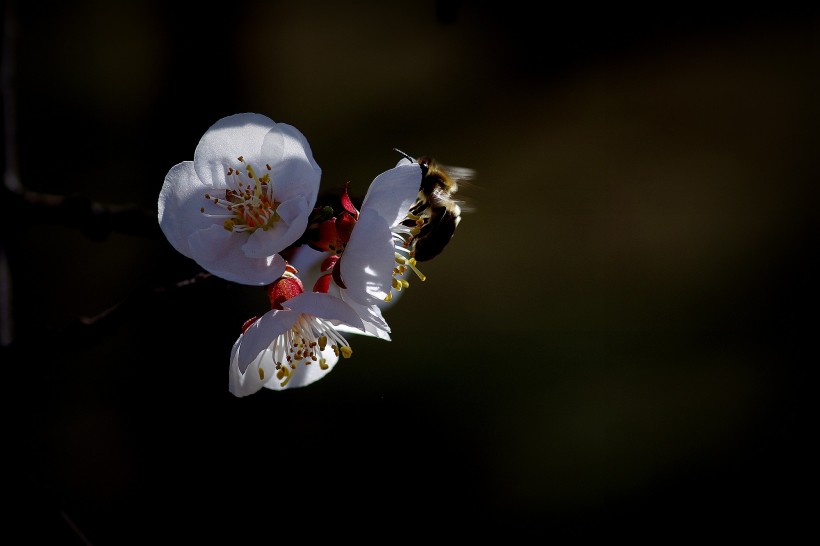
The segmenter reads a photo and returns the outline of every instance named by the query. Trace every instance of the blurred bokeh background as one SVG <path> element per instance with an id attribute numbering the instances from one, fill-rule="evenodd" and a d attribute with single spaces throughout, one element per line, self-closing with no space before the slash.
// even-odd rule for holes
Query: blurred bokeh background
<path id="1" fill-rule="evenodd" d="M 25 207 L 4 192 L 2 243 L 10 274 L 11 315 L 2 317 L 12 340 L 3 348 L 7 424 L 4 497 L 22 544 L 140 544 L 194 541 L 229 533 L 231 544 L 267 542 L 281 536 L 373 538 L 581 537 L 791 534 L 814 513 L 798 497 L 811 478 L 806 440 L 813 429 L 807 368 L 815 354 L 820 96 L 820 14 L 816 7 L 723 8 L 707 3 L 640 8 L 485 1 L 269 2 L 241 0 L 197 8 L 157 1 L 9 2 L 4 3 L 4 171 L 16 170 L 25 190 L 70 198 L 61 208 Z M 198 273 L 197 265 L 174 251 L 155 226 L 156 200 L 167 170 L 192 155 L 204 131 L 222 116 L 248 111 L 294 125 L 305 134 L 323 171 L 323 189 L 336 192 L 346 180 L 362 196 L 373 177 L 397 162 L 393 147 L 478 171 L 478 177 L 460 193 L 470 206 L 448 250 L 424 267 L 428 282 L 415 282 L 385 314 L 393 329 L 392 342 L 351 337 L 355 355 L 309 388 L 235 398 L 227 392 L 228 354 L 243 321 L 265 309 L 260 290 L 209 280 L 159 292 Z M 89 203 L 136 208 L 124 225 L 83 221 Z"/>

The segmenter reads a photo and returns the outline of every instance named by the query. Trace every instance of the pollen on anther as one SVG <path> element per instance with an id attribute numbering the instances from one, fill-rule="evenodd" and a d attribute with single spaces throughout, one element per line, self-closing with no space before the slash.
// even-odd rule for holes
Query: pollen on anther
<path id="1" fill-rule="evenodd" d="M 265 379 L 264 375 L 264 369 L 260 367 L 258 369 L 260 380 L 264 380 Z"/>

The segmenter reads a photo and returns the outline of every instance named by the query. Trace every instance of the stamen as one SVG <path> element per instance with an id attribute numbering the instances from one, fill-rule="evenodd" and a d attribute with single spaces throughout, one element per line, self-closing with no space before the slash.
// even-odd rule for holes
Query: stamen
<path id="1" fill-rule="evenodd" d="M 317 362 L 321 370 L 329 369 L 328 361 L 322 354 L 328 347 L 337 356 L 348 358 L 352 355 L 352 350 L 348 343 L 329 321 L 311 315 L 301 314 L 290 329 L 278 337 L 271 345 L 272 357 L 276 365 L 276 377 L 281 381 L 280 385 L 284 387 L 293 375 L 299 364 L 308 365 Z"/>
<path id="2" fill-rule="evenodd" d="M 416 262 L 415 258 L 410 258 L 407 262 L 407 266 L 417 275 L 422 282 L 426 281 L 426 276 L 418 270 L 416 266 Z"/>
<path id="3" fill-rule="evenodd" d="M 413 221 L 410 227 L 403 222 L 392 228 L 392 234 L 394 242 L 394 260 L 398 265 L 392 271 L 393 278 L 391 282 L 392 289 L 399 291 L 409 287 L 409 281 L 398 278 L 405 275 L 408 270 L 412 270 L 415 274 L 422 282 L 426 281 L 426 276 L 418 269 L 416 260 L 413 256 L 413 238 L 419 233 L 420 229 L 418 225 L 419 222 L 424 223 L 418 215 L 408 213 L 406 218 Z M 393 296 L 391 290 L 384 299 L 385 302 L 390 302 Z"/>
<path id="4" fill-rule="evenodd" d="M 232 167 L 227 168 L 228 183 L 234 189 L 226 189 L 224 198 L 214 197 L 209 193 L 204 196 L 214 204 L 227 212 L 224 214 L 215 214 L 202 208 L 199 211 L 207 217 L 225 220 L 222 226 L 229 231 L 239 233 L 251 233 L 260 228 L 267 230 L 274 226 L 280 218 L 276 210 L 280 203 L 274 199 L 273 184 L 269 172 L 258 178 L 253 164 L 245 163 L 244 156 L 240 156 L 236 159 L 244 165 L 246 176 L 253 180 L 253 184 L 244 184 L 240 178 L 244 172 L 240 169 Z M 265 168 L 270 171 L 270 165 L 265 163 Z"/>

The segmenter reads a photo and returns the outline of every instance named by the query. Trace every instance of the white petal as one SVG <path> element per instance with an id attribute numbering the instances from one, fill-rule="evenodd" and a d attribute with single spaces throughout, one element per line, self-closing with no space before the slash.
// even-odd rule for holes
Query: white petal
<path id="1" fill-rule="evenodd" d="M 395 266 L 395 249 L 390 229 L 385 219 L 373 209 L 366 210 L 363 208 L 339 264 L 341 276 L 351 300 L 364 305 L 372 305 L 384 300 L 390 291 L 392 284 L 392 271 Z"/>
<path id="2" fill-rule="evenodd" d="M 265 136 L 276 124 L 266 116 L 254 113 L 241 113 L 222 118 L 209 128 L 198 143 L 194 156 L 194 166 L 198 176 L 206 186 L 217 188 L 227 188 L 226 173 L 228 167 L 236 168 L 239 164 L 238 157 L 242 156 L 244 160 L 258 167 L 265 164 L 261 155 L 262 144 Z"/>
<path id="3" fill-rule="evenodd" d="M 286 201 L 281 202 L 277 208 L 277 212 L 280 217 L 280 221 L 290 226 L 296 225 L 299 232 L 297 238 L 301 235 L 307 225 L 308 218 L 312 204 L 303 196 L 297 196 Z"/>
<path id="4" fill-rule="evenodd" d="M 266 230 L 257 229 L 249 236 L 247 242 L 241 247 L 244 254 L 250 258 L 262 258 L 282 251 L 299 238 L 306 230 L 309 214 L 309 206 L 305 198 L 295 198 L 279 206 L 277 210 L 281 217 L 272 228 Z"/>
<path id="5" fill-rule="evenodd" d="M 244 374 L 250 362 L 258 358 L 259 354 L 270 347 L 277 337 L 289 330 L 299 318 L 297 313 L 280 310 L 271 310 L 250 325 L 242 335 L 243 339 L 239 354 L 239 371 Z"/>
<path id="6" fill-rule="evenodd" d="M 362 321 L 353 308 L 340 299 L 325 293 L 313 292 L 304 292 L 283 303 L 282 306 L 297 312 L 332 321 L 338 321 L 357 328 L 363 328 Z"/>
<path id="7" fill-rule="evenodd" d="M 298 314 L 287 311 L 272 310 L 261 317 L 242 333 L 233 346 L 231 353 L 229 373 L 229 390 L 236 396 L 246 396 L 254 393 L 261 389 L 266 382 L 276 379 L 276 371 L 270 347 L 278 337 L 289 330 L 298 318 Z"/>
<path id="8" fill-rule="evenodd" d="M 229 232 L 219 225 L 214 225 L 208 228 L 200 230 L 190 235 L 188 242 L 192 258 L 202 267 L 213 274 L 233 282 L 251 285 L 263 285 L 270 284 L 284 273 L 285 267 L 285 260 L 277 254 L 258 258 L 246 256 L 241 247 L 248 235 L 240 233 Z"/>
<path id="9" fill-rule="evenodd" d="M 341 296 L 343 300 L 354 309 L 363 322 L 364 328 L 363 330 L 352 328 L 342 324 L 337 325 L 337 330 L 341 332 L 377 337 L 386 341 L 390 341 L 391 339 L 389 334 L 391 330 L 388 324 L 382 315 L 381 310 L 377 305 L 372 305 L 368 306 L 362 305 L 348 299 L 346 290 L 341 290 Z"/>
<path id="10" fill-rule="evenodd" d="M 231 352 L 229 372 L 229 391 L 237 397 L 243 397 L 254 393 L 261 389 L 264 382 L 259 376 L 258 371 L 258 365 L 251 366 L 250 373 L 243 373 L 239 371 L 238 358 L 239 351 L 244 336 L 240 336 L 235 343 Z"/>
<path id="11" fill-rule="evenodd" d="M 274 196 L 279 201 L 286 201 L 299 196 L 305 197 L 312 207 L 318 193 L 321 175 L 321 170 L 313 157 L 311 149 L 307 140 L 301 132 L 293 126 L 283 123 L 278 123 L 268 131 L 263 140 L 261 150 L 263 156 L 272 169 L 270 173 L 274 187 Z"/>
<path id="12" fill-rule="evenodd" d="M 361 209 L 363 213 L 365 209 L 373 209 L 384 218 L 391 227 L 400 223 L 405 217 L 410 208 L 418 197 L 422 177 L 420 165 L 401 162 L 397 166 L 379 175 L 373 180 L 363 201 Z"/>
<path id="13" fill-rule="evenodd" d="M 159 195 L 158 204 L 158 218 L 161 229 L 173 247 L 187 257 L 193 257 L 188 242 L 188 237 L 194 232 L 214 224 L 214 220 L 205 216 L 199 209 L 208 206 L 209 212 L 214 205 L 203 197 L 208 190 L 197 177 L 191 161 L 187 161 L 178 164 L 172 168 L 166 176 Z"/>

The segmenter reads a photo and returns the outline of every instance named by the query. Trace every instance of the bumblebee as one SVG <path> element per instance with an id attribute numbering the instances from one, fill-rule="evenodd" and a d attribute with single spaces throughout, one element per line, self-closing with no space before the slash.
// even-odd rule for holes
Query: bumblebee
<path id="1" fill-rule="evenodd" d="M 418 262 L 428 261 L 438 255 L 450 241 L 461 219 L 462 203 L 454 198 L 460 183 L 473 178 L 475 173 L 472 169 L 442 165 L 430 156 L 422 156 L 415 159 L 400 150 L 394 150 L 421 166 L 422 176 L 418 197 L 403 225 L 414 229 L 408 242 L 411 255 Z"/>

